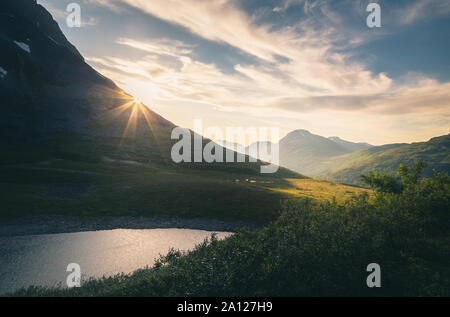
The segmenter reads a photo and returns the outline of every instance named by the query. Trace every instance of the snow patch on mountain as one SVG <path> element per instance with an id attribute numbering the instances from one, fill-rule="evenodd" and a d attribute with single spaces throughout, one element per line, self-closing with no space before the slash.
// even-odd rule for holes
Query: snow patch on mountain
<path id="1" fill-rule="evenodd" d="M 32 53 L 31 52 L 29 45 L 25 43 L 17 41 L 14 41 L 15 44 L 20 47 L 20 48 L 28 53 Z"/>
<path id="2" fill-rule="evenodd" d="M 8 73 L 4 68 L 0 67 L 0 78 L 5 78 Z"/>

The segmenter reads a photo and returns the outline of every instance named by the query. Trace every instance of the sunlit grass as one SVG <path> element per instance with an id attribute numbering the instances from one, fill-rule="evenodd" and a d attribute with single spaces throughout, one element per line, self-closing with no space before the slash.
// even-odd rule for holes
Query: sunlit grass
<path id="1" fill-rule="evenodd" d="M 269 190 L 289 195 L 293 197 L 304 198 L 309 198 L 321 201 L 330 201 L 335 197 L 338 201 L 342 202 L 356 195 L 358 195 L 364 192 L 372 193 L 372 191 L 367 189 L 335 183 L 314 179 L 285 179 L 289 185 L 281 187 L 267 187 Z"/>

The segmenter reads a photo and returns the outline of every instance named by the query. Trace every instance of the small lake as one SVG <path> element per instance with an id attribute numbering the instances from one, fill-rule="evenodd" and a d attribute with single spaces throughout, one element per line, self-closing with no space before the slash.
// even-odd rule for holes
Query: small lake
<path id="1" fill-rule="evenodd" d="M 80 265 L 83 278 L 109 276 L 121 273 L 130 273 L 138 269 L 153 265 L 160 254 L 166 255 L 170 248 L 182 250 L 190 250 L 211 236 L 213 232 L 199 230 L 175 229 L 123 230 L 117 230 L 60 234 L 0 237 L 0 294 L 14 291 L 20 288 L 33 285 L 40 286 L 53 286 L 59 283 L 66 287 L 66 280 L 70 272 L 65 272 L 69 263 L 76 263 Z M 220 240 L 232 234 L 225 232 L 215 232 Z"/>

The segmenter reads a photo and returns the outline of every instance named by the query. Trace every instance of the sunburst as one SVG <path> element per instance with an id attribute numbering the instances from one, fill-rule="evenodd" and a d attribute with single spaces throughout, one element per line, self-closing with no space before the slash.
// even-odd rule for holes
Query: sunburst
<path id="1" fill-rule="evenodd" d="M 127 125 L 122 135 L 120 146 L 121 146 L 125 138 L 130 136 L 134 139 L 136 139 L 137 120 L 138 116 L 138 110 L 140 106 L 140 104 L 133 102 L 131 113 L 127 123 Z"/>
<path id="2" fill-rule="evenodd" d="M 130 139 L 135 140 L 137 136 L 137 127 L 140 116 L 142 115 L 155 141 L 159 151 L 162 152 L 161 143 L 159 139 L 158 132 L 154 125 L 154 114 L 146 107 L 140 99 L 134 98 L 130 95 L 123 92 L 120 99 L 125 99 L 125 103 L 109 111 L 109 115 L 110 119 L 116 119 L 128 111 L 130 112 L 128 119 L 127 124 L 122 134 L 119 146 L 125 145 L 125 140 Z"/>

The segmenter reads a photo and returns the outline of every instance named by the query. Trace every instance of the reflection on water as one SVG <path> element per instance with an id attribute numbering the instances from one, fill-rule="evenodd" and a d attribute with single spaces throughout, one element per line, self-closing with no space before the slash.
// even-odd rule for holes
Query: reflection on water
<path id="1" fill-rule="evenodd" d="M 32 285 L 51 286 L 60 283 L 64 286 L 68 274 L 66 270 L 68 263 L 79 263 L 83 277 L 98 277 L 115 275 L 122 272 L 129 273 L 137 269 L 152 265 L 160 254 L 166 254 L 170 248 L 188 250 L 200 243 L 206 238 L 211 236 L 212 232 L 198 230 L 176 229 L 152 229 L 150 230 L 118 230 L 64 234 L 41 235 L 13 237 L 0 237 L 0 294 L 13 291 L 19 288 Z M 231 234 L 230 233 L 218 233 L 218 238 L 225 238 Z"/>

